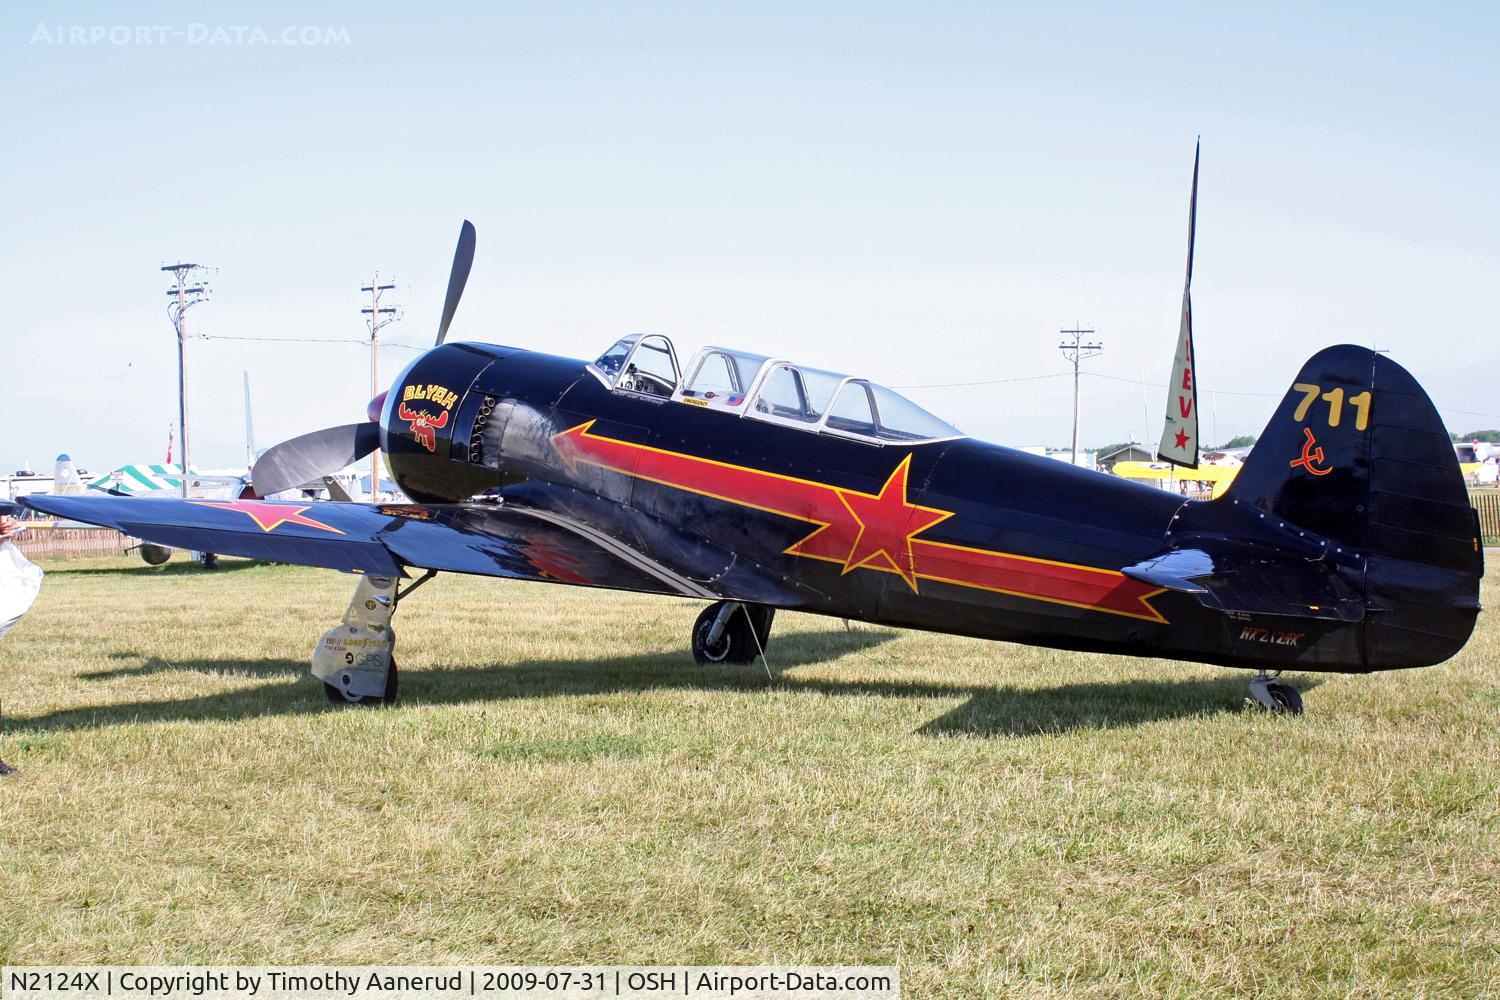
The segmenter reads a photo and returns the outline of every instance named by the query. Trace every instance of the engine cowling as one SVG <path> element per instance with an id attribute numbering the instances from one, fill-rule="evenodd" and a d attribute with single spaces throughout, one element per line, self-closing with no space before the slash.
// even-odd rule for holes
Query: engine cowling
<path id="1" fill-rule="evenodd" d="M 466 405 L 471 397 L 481 402 L 470 392 L 479 376 L 500 358 L 512 353 L 511 349 L 464 342 L 441 345 L 422 354 L 405 369 L 384 396 L 380 412 L 381 446 L 398 487 L 410 498 L 419 502 L 455 502 L 484 491 L 497 483 L 494 472 L 469 461 L 470 437 L 475 418 Z"/>

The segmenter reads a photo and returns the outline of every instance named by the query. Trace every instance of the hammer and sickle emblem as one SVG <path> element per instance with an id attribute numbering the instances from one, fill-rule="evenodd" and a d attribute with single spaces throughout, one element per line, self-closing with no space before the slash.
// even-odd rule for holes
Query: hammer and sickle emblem
<path id="1" fill-rule="evenodd" d="M 1300 458 L 1294 459 L 1290 462 L 1290 468 L 1301 466 L 1314 476 L 1325 476 L 1334 470 L 1329 467 L 1317 467 L 1326 460 L 1322 447 L 1317 445 L 1315 436 L 1311 428 L 1304 427 L 1305 440 Z"/>

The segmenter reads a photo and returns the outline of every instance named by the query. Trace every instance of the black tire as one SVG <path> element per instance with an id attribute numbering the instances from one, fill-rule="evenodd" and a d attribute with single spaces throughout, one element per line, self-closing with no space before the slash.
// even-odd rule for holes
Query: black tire
<path id="1" fill-rule="evenodd" d="M 330 702 L 342 706 L 368 706 L 391 705 L 397 701 L 399 690 L 399 673 L 394 655 L 391 660 L 383 696 L 348 696 L 338 687 L 325 681 L 325 695 Z"/>
<path id="2" fill-rule="evenodd" d="M 708 640 L 714 621 L 725 602 L 717 602 L 704 609 L 695 622 L 692 632 L 692 650 L 695 661 L 700 665 L 745 664 L 753 662 L 759 654 L 751 619 L 745 612 L 745 608 L 738 608 L 731 615 L 717 643 L 710 646 Z M 769 618 L 765 626 L 769 631 Z"/>
<path id="3" fill-rule="evenodd" d="M 170 548 L 152 543 L 142 543 L 138 550 L 141 557 L 146 564 L 152 566 L 161 566 L 171 559 L 172 552 Z"/>
<path id="4" fill-rule="evenodd" d="M 1297 689 L 1287 684 L 1279 682 L 1274 682 L 1266 686 L 1266 691 L 1279 707 L 1275 711 L 1279 714 L 1284 714 L 1296 716 L 1303 714 L 1303 704 L 1301 696 Z"/>

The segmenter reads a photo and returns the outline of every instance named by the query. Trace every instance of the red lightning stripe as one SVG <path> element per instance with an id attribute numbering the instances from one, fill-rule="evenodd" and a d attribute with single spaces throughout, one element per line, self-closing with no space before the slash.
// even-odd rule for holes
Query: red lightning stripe
<path id="1" fill-rule="evenodd" d="M 1148 601 L 1163 590 L 1128 578 L 1118 571 L 932 541 L 916 536 L 953 515 L 947 512 L 906 501 L 908 453 L 877 495 L 594 435 L 591 420 L 552 437 L 555 446 L 570 468 L 581 462 L 716 499 L 809 522 L 817 528 L 784 551 L 789 554 L 836 563 L 849 572 L 857 568 L 897 573 L 915 590 L 923 579 L 1162 623 L 1167 621 Z"/>
<path id="2" fill-rule="evenodd" d="M 269 533 L 282 524 L 297 524 L 343 535 L 341 530 L 302 515 L 311 505 L 297 506 L 253 500 L 236 500 L 232 501 L 188 501 L 196 505 L 244 513 L 265 532 Z"/>

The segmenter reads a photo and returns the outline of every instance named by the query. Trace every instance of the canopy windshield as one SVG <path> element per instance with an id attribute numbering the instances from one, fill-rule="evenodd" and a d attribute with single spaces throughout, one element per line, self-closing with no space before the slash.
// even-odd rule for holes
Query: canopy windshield
<path id="1" fill-rule="evenodd" d="M 916 442 L 951 438 L 963 436 L 959 430 L 888 387 L 858 379 L 850 379 L 842 386 L 827 417 L 826 428 L 833 431 L 869 437 L 888 442 Z"/>
<path id="2" fill-rule="evenodd" d="M 670 340 L 660 335 L 634 335 L 622 338 L 588 367 L 604 382 L 617 391 L 668 396 L 682 403 L 821 433 L 874 443 L 918 443 L 962 437 L 962 431 L 889 388 L 869 381 L 784 360 L 722 347 L 702 348 L 680 372 Z"/>
<path id="3" fill-rule="evenodd" d="M 883 443 L 915 443 L 961 437 L 962 432 L 891 389 L 868 381 L 777 359 L 765 362 L 751 395 L 744 415 L 825 433 Z"/>

